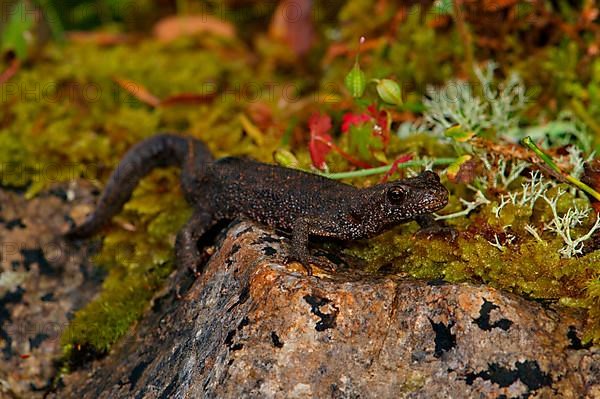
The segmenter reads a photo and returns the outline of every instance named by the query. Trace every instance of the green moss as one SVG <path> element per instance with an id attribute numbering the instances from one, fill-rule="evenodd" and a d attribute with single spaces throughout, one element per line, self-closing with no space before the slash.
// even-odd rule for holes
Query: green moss
<path id="1" fill-rule="evenodd" d="M 10 82 L 2 93 L 6 100 L 0 112 L 0 184 L 7 186 L 27 187 L 27 195 L 32 196 L 56 183 L 82 178 L 98 183 L 104 181 L 129 147 L 161 130 L 185 132 L 205 141 L 216 155 L 248 155 L 264 161 L 271 161 L 273 151 L 278 147 L 283 129 L 264 127 L 264 139 L 259 142 L 244 132 L 239 116 L 248 112 L 248 107 L 257 101 L 276 119 L 281 118 L 277 106 L 278 96 L 268 90 L 283 78 L 273 74 L 262 76 L 248 68 L 249 55 L 240 43 L 222 43 L 218 51 L 202 49 L 203 38 L 198 41 L 186 39 L 167 45 L 145 40 L 134 47 L 118 46 L 104 48 L 89 44 L 68 44 L 63 47 L 48 46 L 44 51 L 45 58 L 30 68 L 23 68 Z M 95 353 L 103 353 L 141 316 L 153 294 L 157 291 L 173 268 L 173 245 L 176 233 L 191 213 L 179 190 L 178 173 L 174 168 L 154 172 L 141 182 L 124 209 L 104 232 L 103 247 L 94 259 L 95 264 L 107 270 L 107 276 L 99 296 L 78 312 L 61 340 L 68 356 L 76 357 L 81 349 Z M 130 80 L 144 87 L 160 99 L 183 93 L 217 94 L 212 104 L 173 105 L 153 108 L 142 103 L 115 83 L 115 78 Z M 308 160 L 305 154 L 299 154 L 306 167 Z M 249 91 L 257 87 L 262 91 L 257 94 Z"/>
<path id="2" fill-rule="evenodd" d="M 137 142 L 161 130 L 185 131 L 207 142 L 216 154 L 250 154 L 267 161 L 279 141 L 275 131 L 260 146 L 244 134 L 238 117 L 249 104 L 244 101 L 245 85 L 263 83 L 245 64 L 246 54 L 242 48 L 229 53 L 203 50 L 193 41 L 184 40 L 167 46 L 146 40 L 135 47 L 121 46 L 102 48 L 93 45 L 69 44 L 62 48 L 50 46 L 45 50 L 45 59 L 31 68 L 24 68 L 4 87 L 0 123 L 0 183 L 6 186 L 26 186 L 30 197 L 58 182 L 81 178 L 104 181 L 127 149 Z M 62 339 L 68 353 L 80 348 L 100 353 L 106 351 L 141 315 L 153 295 L 173 268 L 173 245 L 176 232 L 190 215 L 190 209 L 181 196 L 177 171 L 169 169 L 155 172 L 142 181 L 123 211 L 105 232 L 103 246 L 93 261 L 108 271 L 100 296 L 77 313 Z M 221 82 L 226 75 L 238 86 L 221 95 L 211 105 L 178 105 L 152 109 L 115 84 L 115 78 L 126 79 L 143 86 L 161 99 L 186 92 L 209 94 L 217 90 L 212 84 Z M 265 99 L 268 108 L 275 97 Z"/>
<path id="3" fill-rule="evenodd" d="M 290 125 L 287 143 L 303 167 L 309 169 L 306 122 L 311 112 L 327 112 L 338 126 L 344 112 L 355 112 L 369 102 L 349 106 L 341 85 L 351 63 L 348 57 L 333 57 L 323 69 L 319 58 L 333 41 L 319 40 L 301 69 L 288 49 L 259 34 L 251 54 L 243 40 L 207 37 L 182 39 L 167 45 L 145 39 L 134 46 L 122 45 L 103 47 L 90 44 L 69 43 L 62 47 L 49 45 L 36 62 L 24 66 L 3 88 L 0 112 L 0 184 L 27 188 L 30 196 L 57 183 L 83 177 L 100 186 L 129 147 L 163 129 L 184 132 L 205 141 L 216 155 L 247 155 L 268 163 Z M 365 260 L 373 273 L 385 266 L 417 278 L 442 278 L 454 282 L 481 282 L 536 298 L 549 299 L 587 311 L 590 320 L 585 339 L 600 343 L 600 251 L 566 260 L 559 255 L 563 242 L 542 227 L 553 218 L 548 205 L 541 199 L 534 205 L 506 205 L 497 218 L 494 209 L 506 192 L 489 190 L 479 185 L 491 202 L 476 209 L 468 216 L 448 221 L 462 233 L 457 243 L 420 237 L 414 224 L 401 226 L 373 240 L 352 244 L 346 251 Z M 103 247 L 93 261 L 108 272 L 100 295 L 77 313 L 62 339 L 68 357 L 84 348 L 102 354 L 144 313 L 149 300 L 173 269 L 173 244 L 176 232 L 191 213 L 180 193 L 176 169 L 156 171 L 141 182 L 130 201 L 104 232 Z M 351 45 L 363 34 L 370 40 L 384 39 L 361 55 L 361 67 L 369 78 L 392 77 L 401 82 L 408 110 L 423 110 L 424 85 L 448 82 L 464 62 L 462 41 L 453 29 L 438 29 L 422 20 L 417 8 L 409 10 L 406 20 L 396 24 L 396 10 L 388 3 L 375 13 L 370 1 L 342 3 L 335 29 L 325 27 Z M 506 39 L 508 50 L 498 75 L 508 76 L 512 70 L 520 71 L 530 92 L 535 92 L 540 100 L 529 102 L 528 115 L 546 114 L 549 119 L 568 106 L 593 129 L 600 112 L 600 60 L 591 60 L 572 42 L 566 41 L 532 55 L 516 34 Z M 429 133 L 393 136 L 386 152 L 389 160 L 406 153 L 434 157 L 455 157 L 455 148 Z M 115 84 L 116 78 L 136 82 L 161 99 L 181 93 L 216 94 L 212 103 L 149 107 Z M 445 183 L 452 191 L 445 213 L 461 211 L 461 199 L 473 200 L 472 192 L 466 185 Z M 561 213 L 574 205 L 589 206 L 587 199 L 567 193 L 556 206 Z M 260 137 L 253 136 L 244 127 L 239 117 L 253 115 Z M 348 170 L 349 164 L 338 155 L 329 156 L 331 171 Z M 378 183 L 380 175 L 350 181 L 358 187 Z M 573 231 L 583 235 L 594 221 L 592 216 Z M 525 229 L 529 225 L 536 226 L 541 242 Z M 518 192 L 523 179 L 517 179 L 507 190 Z M 366 97 L 375 98 L 373 85 L 369 85 Z M 492 245 L 497 236 L 501 249 Z M 348 151 L 345 139 L 338 143 Z"/>
<path id="4" fill-rule="evenodd" d="M 63 335 L 62 340 L 69 356 L 74 348 L 82 347 L 91 347 L 94 351 L 102 353 L 107 351 L 114 342 L 127 331 L 131 324 L 141 316 L 149 301 L 173 269 L 172 245 L 177 231 L 189 217 L 191 212 L 178 190 L 178 175 L 173 169 L 156 171 L 142 181 L 134 193 L 133 199 L 127 204 L 125 211 L 117 219 L 117 223 L 128 228 L 110 228 L 104 239 L 102 250 L 94 259 L 95 263 L 107 269 L 108 273 L 99 296 L 76 314 L 74 320 Z"/>
<path id="5" fill-rule="evenodd" d="M 546 215 L 542 212 L 506 206 L 501 213 L 511 215 L 507 218 L 496 219 L 490 213 L 492 207 L 486 207 L 476 216 L 458 221 L 457 227 L 462 233 L 455 244 L 443 239 L 428 240 L 415 233 L 415 226 L 402 227 L 371 240 L 354 244 L 345 251 L 349 254 L 364 259 L 369 265 L 369 270 L 374 271 L 385 265 L 400 273 L 405 273 L 413 277 L 429 279 L 442 278 L 451 282 L 480 282 L 535 298 L 560 301 L 588 311 L 590 322 L 585 335 L 586 339 L 597 343 L 600 336 L 600 323 L 597 318 L 600 314 L 597 309 L 600 298 L 600 253 L 596 251 L 580 257 L 562 258 L 559 252 L 564 243 L 552 233 L 542 233 L 543 241 L 539 241 L 524 230 L 524 224 L 533 222 L 536 212 L 540 213 L 537 217 L 543 220 Z M 503 243 L 503 250 L 493 246 L 493 234 L 503 235 L 502 229 L 483 223 L 481 218 L 498 222 L 515 222 L 516 218 L 521 218 L 521 222 L 511 225 L 515 240 L 511 243 Z M 589 221 L 587 225 L 572 232 L 576 236 L 584 234 L 593 222 Z M 565 198 L 564 207 L 572 206 L 574 198 Z"/>
<path id="6" fill-rule="evenodd" d="M 165 265 L 146 273 L 142 273 L 135 271 L 126 273 L 122 270 L 112 269 L 103 284 L 103 290 L 100 296 L 86 306 L 85 310 L 77 312 L 75 319 L 63 334 L 62 343 L 69 348 L 73 348 L 88 344 L 98 352 L 106 352 L 114 342 L 126 332 L 132 323 L 140 317 L 148 302 L 159 287 L 162 280 L 168 273 L 170 267 Z"/>

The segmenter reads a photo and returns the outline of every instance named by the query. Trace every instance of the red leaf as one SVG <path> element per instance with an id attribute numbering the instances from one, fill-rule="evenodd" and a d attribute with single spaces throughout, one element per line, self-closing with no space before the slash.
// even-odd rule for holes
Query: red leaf
<path id="1" fill-rule="evenodd" d="M 320 135 L 325 135 L 330 130 L 332 126 L 331 119 L 328 115 L 322 115 L 315 112 L 310 118 L 308 123 L 310 128 L 311 132 Z"/>
<path id="2" fill-rule="evenodd" d="M 398 170 L 398 165 L 406 162 L 411 160 L 413 155 L 409 154 L 405 154 L 400 156 L 393 162 L 389 171 L 385 173 L 381 180 L 381 183 L 385 183 L 389 178 L 391 176 Z"/>
<path id="3" fill-rule="evenodd" d="M 384 111 L 378 111 L 375 105 L 376 104 L 370 104 L 367 109 L 369 113 L 369 114 L 375 121 L 378 124 L 383 128 L 387 125 L 387 113 Z"/>
<path id="4" fill-rule="evenodd" d="M 347 153 L 340 148 L 334 143 L 330 141 L 326 141 L 322 137 L 318 137 L 314 140 L 317 142 L 320 142 L 326 145 L 339 154 L 345 159 L 352 164 L 360 168 L 369 169 L 373 167 L 371 165 L 356 158 Z"/>
<path id="5" fill-rule="evenodd" d="M 358 126 L 365 122 L 371 121 L 380 128 L 373 131 L 373 135 L 382 139 L 384 146 L 388 144 L 390 136 L 388 117 L 388 113 L 382 110 L 380 111 L 377 110 L 375 104 L 371 104 L 367 109 L 367 113 L 358 114 L 348 113 L 343 116 L 342 123 L 342 132 L 347 133 L 352 125 Z"/>
<path id="6" fill-rule="evenodd" d="M 333 139 L 328 132 L 332 128 L 331 119 L 328 115 L 323 115 L 316 113 L 310 117 L 308 124 L 310 131 L 310 135 L 309 150 L 312 162 L 315 167 L 321 170 L 326 169 L 326 163 L 325 158 L 328 153 L 331 152 Z"/>
<path id="7" fill-rule="evenodd" d="M 354 165 L 363 168 L 371 168 L 371 165 L 356 158 L 345 152 L 334 143 L 330 134 L 328 133 L 332 126 L 331 119 L 328 115 L 323 115 L 315 113 L 310 117 L 309 122 L 310 135 L 309 150 L 312 162 L 315 167 L 323 171 L 326 167 L 325 157 L 333 150 L 338 153 L 349 162 Z"/>
<path id="8" fill-rule="evenodd" d="M 352 125 L 359 125 L 370 120 L 370 116 L 366 114 L 360 114 L 346 113 L 342 119 L 342 132 L 347 133 Z"/>
<path id="9" fill-rule="evenodd" d="M 375 104 L 371 104 L 364 113 L 358 114 L 348 113 L 343 116 L 342 121 L 342 133 L 348 133 L 354 125 L 358 128 L 363 127 L 363 124 L 367 123 L 371 124 L 370 129 L 370 136 L 367 143 L 361 140 L 359 151 L 365 157 L 364 153 L 367 149 L 377 160 L 382 160 L 375 155 L 375 151 L 383 153 L 390 141 L 390 116 L 388 112 L 383 110 L 378 111 Z M 364 146 L 368 147 L 366 150 Z"/>
<path id="10" fill-rule="evenodd" d="M 388 114 L 385 110 L 377 111 L 375 104 L 371 104 L 368 108 L 368 112 L 374 120 L 375 124 L 381 128 L 373 131 L 374 135 L 380 137 L 383 143 L 385 148 L 389 142 L 390 138 L 390 132 L 388 118 Z"/>

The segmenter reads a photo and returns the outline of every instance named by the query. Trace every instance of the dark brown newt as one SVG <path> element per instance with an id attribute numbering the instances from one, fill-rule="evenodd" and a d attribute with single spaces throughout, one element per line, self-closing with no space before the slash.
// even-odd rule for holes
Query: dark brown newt
<path id="1" fill-rule="evenodd" d="M 82 238 L 94 234 L 120 210 L 130 197 L 139 180 L 155 168 L 174 165 L 182 168 L 181 184 L 185 198 L 194 208 L 193 216 L 178 234 L 175 247 L 176 257 L 179 263 L 195 271 L 202 258 L 197 244 L 200 238 L 219 221 L 241 217 L 250 219 L 268 226 L 291 232 L 292 238 L 290 260 L 301 262 L 310 275 L 312 264 L 331 266 L 330 262 L 311 256 L 308 248 L 309 238 L 328 238 L 344 240 L 355 240 L 373 237 L 394 226 L 414 220 L 422 226 L 431 226 L 431 213 L 444 207 L 448 200 L 448 192 L 434 172 L 426 171 L 416 177 L 380 184 L 366 188 L 359 188 L 314 174 L 252 160 L 230 157 L 215 160 L 205 145 L 197 139 L 169 134 L 159 134 L 143 141 L 131 148 L 111 175 L 95 211 L 84 222 L 67 233 L 71 238 Z"/>

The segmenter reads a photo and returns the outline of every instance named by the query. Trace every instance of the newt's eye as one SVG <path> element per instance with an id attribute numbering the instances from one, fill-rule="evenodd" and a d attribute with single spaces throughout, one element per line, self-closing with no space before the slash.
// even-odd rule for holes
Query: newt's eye
<path id="1" fill-rule="evenodd" d="M 401 204 L 404 200 L 406 195 L 403 189 L 398 187 L 393 187 L 388 190 L 387 194 L 389 201 L 393 204 L 397 205 Z"/>

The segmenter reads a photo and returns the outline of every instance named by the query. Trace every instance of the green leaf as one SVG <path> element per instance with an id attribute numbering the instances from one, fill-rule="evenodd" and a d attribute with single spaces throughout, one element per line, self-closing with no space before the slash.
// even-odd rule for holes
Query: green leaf
<path id="1" fill-rule="evenodd" d="M 378 161 L 382 163 L 387 164 L 389 161 L 384 151 L 378 150 L 376 150 L 372 152 L 374 158 Z"/>
<path id="2" fill-rule="evenodd" d="M 54 6 L 52 1 L 48 0 L 37 0 L 36 3 L 38 3 L 40 7 L 42 7 L 45 17 L 45 21 L 48 25 L 52 34 L 53 38 L 57 41 L 61 42 L 65 40 L 65 35 L 64 28 L 61 22 L 58 11 Z"/>
<path id="3" fill-rule="evenodd" d="M 371 123 L 365 123 L 360 125 L 352 125 L 350 128 L 350 140 L 354 151 L 356 151 L 361 159 L 366 160 L 371 159 L 370 148 L 370 144 L 372 140 L 372 133 L 373 127 Z"/>
<path id="4" fill-rule="evenodd" d="M 356 60 L 353 68 L 348 74 L 345 79 L 345 84 L 347 88 L 351 94 L 354 98 L 361 97 L 365 91 L 366 83 L 365 73 L 361 70 L 357 60 Z"/>
<path id="5" fill-rule="evenodd" d="M 435 16 L 436 15 L 441 16 L 446 15 L 450 15 L 452 14 L 453 6 L 453 0 L 440 0 L 435 2 L 433 7 L 432 10 Z"/>
<path id="6" fill-rule="evenodd" d="M 465 142 L 469 140 L 474 136 L 475 136 L 475 132 L 466 130 L 460 125 L 456 125 L 447 129 L 444 133 L 445 136 L 451 138 L 455 141 L 460 142 Z"/>
<path id="7" fill-rule="evenodd" d="M 33 26 L 34 20 L 34 15 L 28 11 L 25 5 L 25 1 L 21 0 L 13 7 L 10 15 L 4 30 L 2 33 L 2 52 L 13 51 L 19 59 L 23 60 L 27 57 L 29 41 L 28 37 L 29 31 Z"/>
<path id="8" fill-rule="evenodd" d="M 376 89 L 380 97 L 383 101 L 387 103 L 392 104 L 399 106 L 402 104 L 402 99 L 400 86 L 394 81 L 390 79 L 375 80 L 377 81 Z"/>
<path id="9" fill-rule="evenodd" d="M 288 147 L 290 144 L 291 139 L 295 129 L 298 123 L 298 119 L 296 116 L 292 116 L 288 125 L 282 137 L 280 145 L 283 147 Z"/>
<path id="10" fill-rule="evenodd" d="M 292 168 L 296 168 L 299 166 L 299 162 L 293 153 L 286 149 L 282 148 L 279 148 L 274 151 L 273 157 L 276 163 L 282 166 Z"/>

